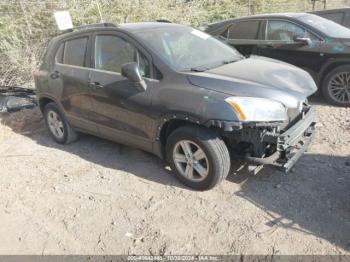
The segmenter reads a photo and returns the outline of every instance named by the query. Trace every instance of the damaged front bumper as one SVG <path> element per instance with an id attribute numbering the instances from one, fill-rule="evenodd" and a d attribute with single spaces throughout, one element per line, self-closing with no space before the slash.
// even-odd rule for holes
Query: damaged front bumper
<path id="1" fill-rule="evenodd" d="M 315 108 L 309 107 L 307 111 L 303 112 L 299 120 L 282 133 L 266 132 L 262 138 L 261 136 L 261 142 L 270 145 L 274 145 L 275 149 L 275 152 L 266 157 L 252 157 L 248 152 L 245 156 L 246 161 L 253 167 L 258 169 L 264 165 L 269 165 L 277 167 L 287 172 L 291 169 L 307 149 L 311 142 L 315 131 Z"/>

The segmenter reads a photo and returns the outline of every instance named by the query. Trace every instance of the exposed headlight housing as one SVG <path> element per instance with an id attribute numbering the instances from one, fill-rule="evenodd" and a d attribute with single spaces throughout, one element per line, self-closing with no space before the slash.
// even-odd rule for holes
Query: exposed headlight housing
<path id="1" fill-rule="evenodd" d="M 287 115 L 287 111 L 285 107 L 281 103 L 268 99 L 263 98 L 245 97 L 229 97 L 224 100 L 228 103 L 234 108 L 241 121 L 248 122 L 262 122 L 285 121 L 288 119 Z"/>

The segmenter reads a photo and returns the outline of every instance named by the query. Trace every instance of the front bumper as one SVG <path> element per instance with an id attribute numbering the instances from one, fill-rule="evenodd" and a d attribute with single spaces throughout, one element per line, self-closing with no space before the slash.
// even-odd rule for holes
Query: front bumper
<path id="1" fill-rule="evenodd" d="M 276 145 L 276 151 L 268 157 L 259 158 L 253 157 L 246 155 L 246 159 L 248 163 L 254 166 L 258 167 L 264 165 L 269 165 L 277 167 L 281 169 L 286 172 L 290 170 L 307 149 L 311 142 L 314 135 L 315 129 L 315 108 L 311 107 L 307 110 L 309 111 L 304 112 L 299 120 L 285 131 L 281 134 L 273 133 L 268 133 L 263 137 L 262 142 Z"/>

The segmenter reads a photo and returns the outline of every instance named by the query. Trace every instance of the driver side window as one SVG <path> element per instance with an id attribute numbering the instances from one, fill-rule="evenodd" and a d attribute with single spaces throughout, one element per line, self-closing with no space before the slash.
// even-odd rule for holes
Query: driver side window
<path id="1" fill-rule="evenodd" d="M 266 35 L 266 40 L 285 41 L 293 42 L 295 38 L 295 37 L 299 37 L 310 38 L 311 40 L 318 41 L 318 38 L 316 37 L 305 29 L 293 23 L 292 23 L 285 21 L 275 21 L 271 20 L 267 22 Z"/>
<path id="2" fill-rule="evenodd" d="M 120 73 L 123 64 L 133 62 L 137 62 L 139 66 L 140 70 L 141 76 L 150 78 L 150 65 L 148 60 L 142 53 L 137 50 L 135 46 L 130 43 L 122 38 L 116 36 L 108 35 L 97 35 L 95 41 L 95 68 L 108 71 Z"/>

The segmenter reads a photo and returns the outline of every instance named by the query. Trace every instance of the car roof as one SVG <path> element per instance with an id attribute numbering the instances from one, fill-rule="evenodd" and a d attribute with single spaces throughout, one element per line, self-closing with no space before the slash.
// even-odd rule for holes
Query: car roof
<path id="1" fill-rule="evenodd" d="M 185 27 L 186 26 L 169 22 L 149 22 L 127 23 L 117 24 L 105 22 L 106 23 L 89 24 L 81 26 L 75 27 L 73 29 L 69 29 L 62 32 L 56 36 L 52 38 L 52 42 L 60 41 L 70 37 L 74 37 L 75 35 L 101 30 L 114 30 L 128 32 L 135 32 L 139 31 L 156 29 L 163 28 Z"/>
<path id="2" fill-rule="evenodd" d="M 224 30 L 234 22 L 246 21 L 260 19 L 283 19 L 298 20 L 302 23 L 304 22 L 300 21 L 300 17 L 307 16 L 318 16 L 315 14 L 307 13 L 303 13 L 301 12 L 299 13 L 276 13 L 262 14 L 249 16 L 234 18 L 227 20 L 225 20 L 214 23 L 207 25 L 205 31 L 211 35 L 215 34 L 217 35 L 223 33 Z M 318 30 L 314 28 L 314 29 L 318 34 L 323 35 L 323 33 Z"/>
<path id="3" fill-rule="evenodd" d="M 138 23 L 126 23 L 120 24 L 117 26 L 121 29 L 128 31 L 135 32 L 133 31 L 147 30 L 163 28 L 183 27 L 184 25 L 177 24 L 173 23 L 165 22 L 140 22 Z"/>
<path id="4" fill-rule="evenodd" d="M 290 18 L 297 18 L 301 16 L 308 15 L 308 13 L 270 13 L 266 14 L 252 15 L 248 17 L 240 17 L 243 18 L 275 18 L 279 17 Z"/>
<path id="5" fill-rule="evenodd" d="M 117 29 L 126 31 L 131 32 L 143 30 L 153 29 L 164 28 L 179 27 L 183 27 L 186 25 L 182 25 L 169 22 L 148 22 L 128 23 L 116 24 L 112 23 L 104 22 L 106 23 L 89 24 L 72 28 L 67 30 L 63 32 L 62 32 L 61 36 L 67 33 L 71 33 L 71 34 L 84 32 L 89 31 L 104 30 L 108 29 L 110 30 Z"/>
<path id="6" fill-rule="evenodd" d="M 217 22 L 216 22 L 209 24 L 209 26 L 221 24 L 226 24 L 226 23 L 235 21 L 253 19 L 257 19 L 276 18 L 297 18 L 306 15 L 311 15 L 308 13 L 270 13 L 266 14 L 262 14 L 247 16 L 240 17 L 228 19 L 229 20 L 224 20 Z"/>

